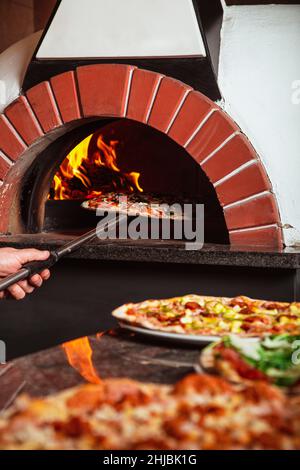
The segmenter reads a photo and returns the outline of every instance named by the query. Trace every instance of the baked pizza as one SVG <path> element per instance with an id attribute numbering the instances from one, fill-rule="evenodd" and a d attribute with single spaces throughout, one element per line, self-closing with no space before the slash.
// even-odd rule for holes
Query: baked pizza
<path id="1" fill-rule="evenodd" d="M 126 193 L 111 192 L 100 194 L 96 197 L 87 200 L 82 203 L 82 207 L 86 209 L 94 210 L 94 211 L 98 209 L 103 211 L 123 213 L 132 216 L 142 216 L 161 219 L 182 220 L 187 217 L 183 212 L 182 205 L 175 201 L 174 196 L 160 196 L 149 193 Z"/>
<path id="2" fill-rule="evenodd" d="M 287 388 L 292 392 L 300 391 L 300 336 L 281 335 L 269 336 L 254 342 L 246 338 L 241 338 L 234 335 L 224 337 L 219 341 L 205 348 L 201 353 L 200 362 L 201 366 L 208 370 L 213 371 L 217 373 L 231 381 L 238 382 L 243 382 L 251 380 L 258 380 L 263 381 Z"/>
<path id="3" fill-rule="evenodd" d="M 97 385 L 85 384 L 45 398 L 31 398 L 27 396 L 20 396 L 12 407 L 7 411 L 0 421 L 0 449 L 5 450 L 129 450 L 149 449 L 153 450 L 206 449 L 300 449 L 300 397 L 286 397 L 279 389 L 263 382 L 257 382 L 249 385 L 235 386 L 221 378 L 207 375 L 190 375 L 173 386 L 140 383 L 126 379 L 108 379 Z"/>
<path id="4" fill-rule="evenodd" d="M 300 334 L 300 303 L 275 302 L 260 300 L 256 300 L 243 296 L 233 298 L 200 296 L 196 295 L 184 295 L 186 296 L 157 300 L 148 300 L 138 303 L 129 303 L 122 306 L 113 311 L 113 316 L 122 321 L 141 327 L 175 333 L 189 335 L 223 336 L 231 333 L 246 337 L 259 337 L 269 334 L 281 334 L 288 333 L 293 335 Z"/>

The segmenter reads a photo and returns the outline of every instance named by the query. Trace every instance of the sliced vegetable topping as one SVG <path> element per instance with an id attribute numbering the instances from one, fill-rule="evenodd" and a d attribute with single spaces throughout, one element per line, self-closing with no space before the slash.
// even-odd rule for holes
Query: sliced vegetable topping
<path id="1" fill-rule="evenodd" d="M 227 361 L 232 365 L 239 376 L 253 380 L 266 380 L 280 386 L 292 386 L 299 382 L 300 378 L 300 361 L 298 359 L 300 348 L 300 336 L 290 336 L 285 334 L 276 336 L 268 336 L 261 340 L 253 341 L 253 339 L 241 338 L 234 335 L 223 337 L 220 342 L 216 343 L 211 347 L 216 358 L 221 358 Z"/>

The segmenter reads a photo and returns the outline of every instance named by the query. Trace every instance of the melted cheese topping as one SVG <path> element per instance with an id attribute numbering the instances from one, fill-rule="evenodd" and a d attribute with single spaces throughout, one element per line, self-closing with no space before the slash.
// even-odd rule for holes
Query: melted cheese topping
<path id="1" fill-rule="evenodd" d="M 119 379 L 106 380 L 100 385 L 85 385 L 39 400 L 21 396 L 12 408 L 8 410 L 0 423 L 0 449 L 7 449 L 153 449 L 241 449 L 246 448 L 263 449 L 267 448 L 282 449 L 293 449 L 300 448 L 300 399 L 288 399 L 277 389 L 265 384 L 258 384 L 237 389 L 221 379 L 203 375 L 193 375 L 185 378 L 173 387 L 141 383 Z"/>

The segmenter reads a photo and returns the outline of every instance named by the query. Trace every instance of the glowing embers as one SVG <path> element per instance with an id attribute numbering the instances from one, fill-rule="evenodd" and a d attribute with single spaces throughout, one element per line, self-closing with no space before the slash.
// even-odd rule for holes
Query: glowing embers
<path id="1" fill-rule="evenodd" d="M 105 142 L 102 135 L 95 133 L 87 137 L 74 148 L 67 156 L 62 163 L 54 176 L 48 199 L 61 200 L 81 200 L 90 199 L 110 191 L 115 191 L 129 193 L 136 191 L 142 192 L 143 190 L 139 184 L 140 173 L 135 172 L 123 173 L 118 166 L 117 157 L 117 151 L 118 141 Z"/>

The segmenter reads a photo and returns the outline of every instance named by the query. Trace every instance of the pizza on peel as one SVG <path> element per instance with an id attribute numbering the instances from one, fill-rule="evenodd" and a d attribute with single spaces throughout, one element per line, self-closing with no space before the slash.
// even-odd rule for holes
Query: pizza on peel
<path id="1" fill-rule="evenodd" d="M 82 203 L 83 208 L 96 211 L 97 209 L 108 212 L 116 212 L 126 214 L 129 216 L 141 216 L 159 219 L 182 220 L 188 216 L 183 211 L 182 202 L 181 198 L 181 204 L 176 203 L 174 197 L 165 195 L 161 196 L 149 193 L 124 193 L 112 192 L 101 194 L 96 197 L 87 200 Z"/>

